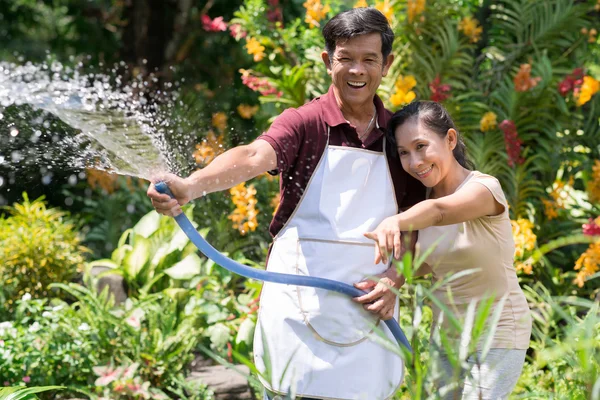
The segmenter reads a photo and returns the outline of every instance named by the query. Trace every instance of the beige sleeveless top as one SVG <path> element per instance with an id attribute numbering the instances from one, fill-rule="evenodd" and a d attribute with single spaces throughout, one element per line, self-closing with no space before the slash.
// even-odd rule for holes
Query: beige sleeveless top
<path id="1" fill-rule="evenodd" d="M 417 252 L 423 252 L 440 239 L 435 248 L 425 261 L 432 269 L 434 283 L 449 275 L 468 269 L 478 269 L 478 271 L 449 282 L 434 292 L 435 296 L 461 319 L 464 318 L 468 304 L 473 299 L 479 299 L 493 294 L 497 300 L 487 320 L 491 319 L 498 301 L 502 296 L 507 295 L 495 333 L 491 348 L 528 349 L 531 332 L 531 315 L 526 299 L 519 285 L 513 262 L 515 250 L 508 210 L 508 205 L 500 184 L 496 178 L 473 170 L 456 190 L 467 190 L 474 185 L 480 184 L 486 187 L 500 204 L 505 208 L 502 214 L 494 216 L 487 216 L 454 225 L 430 227 L 419 231 Z M 432 303 L 434 325 L 438 320 L 441 310 Z M 447 318 L 443 318 L 442 327 L 449 326 Z"/>

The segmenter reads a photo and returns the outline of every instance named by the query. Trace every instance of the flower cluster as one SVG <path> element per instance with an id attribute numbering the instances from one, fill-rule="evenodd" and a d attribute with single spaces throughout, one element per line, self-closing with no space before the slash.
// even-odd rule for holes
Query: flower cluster
<path id="1" fill-rule="evenodd" d="M 391 23 L 394 13 L 394 11 L 390 3 L 390 0 L 382 0 L 384 1 L 380 1 L 376 2 L 375 7 L 378 10 L 385 16 L 389 23 L 390 21 Z"/>
<path id="2" fill-rule="evenodd" d="M 480 129 L 482 132 L 486 132 L 490 130 L 495 129 L 497 126 L 497 115 L 493 112 L 489 111 L 491 112 L 486 112 L 483 116 L 480 121 Z"/>
<path id="3" fill-rule="evenodd" d="M 469 42 L 476 43 L 480 40 L 483 29 L 479 24 L 478 20 L 469 16 L 464 18 L 460 21 L 458 29 L 466 36 L 471 40 Z"/>
<path id="4" fill-rule="evenodd" d="M 265 47 L 261 45 L 257 39 L 252 37 L 246 38 L 246 43 L 245 47 L 247 50 L 248 54 L 253 55 L 253 61 L 257 62 L 261 61 L 265 56 Z"/>
<path id="5" fill-rule="evenodd" d="M 312 28 L 316 27 L 320 25 L 320 21 L 324 19 L 330 10 L 330 5 L 323 5 L 320 0 L 307 0 L 303 5 L 306 10 L 306 14 L 305 21 Z"/>
<path id="6" fill-rule="evenodd" d="M 416 94 L 412 89 L 417 85 L 416 79 L 411 75 L 407 75 L 405 78 L 403 75 L 399 75 L 395 83 L 395 92 L 390 98 L 390 103 L 394 106 L 399 106 L 410 103 L 416 98 Z"/>
<path id="7" fill-rule="evenodd" d="M 595 160 L 594 165 L 592 168 L 592 173 L 591 180 L 587 184 L 587 190 L 590 202 L 600 202 L 600 160 Z"/>
<path id="8" fill-rule="evenodd" d="M 515 258 L 518 260 L 522 259 L 526 252 L 534 250 L 537 241 L 537 237 L 533 232 L 533 223 L 526 219 L 520 218 L 516 220 L 511 220 L 512 231 L 515 244 Z M 527 274 L 532 274 L 532 264 L 520 262 L 516 266 L 517 271 L 522 271 Z"/>
<path id="9" fill-rule="evenodd" d="M 213 127 L 217 128 L 220 132 L 223 132 L 227 127 L 227 115 L 223 112 L 217 112 L 212 115 L 212 123 Z"/>
<path id="10" fill-rule="evenodd" d="M 278 97 L 282 97 L 282 92 L 277 90 L 266 78 L 260 78 L 252 75 L 251 71 L 243 69 L 238 70 L 242 75 L 242 83 L 254 91 L 258 91 L 262 96 L 275 95 Z"/>
<path id="11" fill-rule="evenodd" d="M 585 27 L 581 29 L 581 32 L 583 35 L 588 37 L 588 43 L 595 43 L 597 39 L 597 34 L 598 34 L 597 30 L 593 28 L 589 30 Z"/>
<path id="12" fill-rule="evenodd" d="M 515 123 L 510 120 L 505 120 L 500 123 L 499 128 L 503 131 L 504 135 L 505 142 L 505 146 L 508 157 L 508 164 L 512 167 L 516 164 L 521 164 L 525 161 L 521 154 L 521 150 L 522 140 L 518 136 Z"/>
<path id="13" fill-rule="evenodd" d="M 563 79 L 558 85 L 558 89 L 561 96 L 565 97 L 568 93 L 576 90 L 579 92 L 582 82 L 583 84 L 583 79 L 584 73 L 583 68 L 575 68 L 572 73 Z"/>
<path id="14" fill-rule="evenodd" d="M 256 105 L 252 106 L 245 104 L 239 104 L 237 108 L 238 113 L 241 117 L 245 119 L 249 119 L 253 117 L 258 111 L 260 106 Z"/>
<path id="15" fill-rule="evenodd" d="M 581 106 L 591 100 L 592 96 L 596 94 L 600 89 L 600 81 L 597 80 L 590 76 L 583 76 L 583 82 L 580 88 L 573 93 L 576 99 L 576 105 Z"/>
<path id="16" fill-rule="evenodd" d="M 368 7 L 368 2 L 367 4 L 366 0 L 359 0 L 354 4 L 353 8 L 364 8 Z"/>
<path id="17" fill-rule="evenodd" d="M 583 224 L 582 229 L 583 234 L 589 236 L 600 236 L 600 216 L 595 219 L 591 218 L 589 219 L 587 224 Z"/>
<path id="18" fill-rule="evenodd" d="M 425 5 L 426 1 L 424 0 L 407 0 L 407 5 L 408 21 L 411 23 L 415 21 L 415 18 L 423 13 L 425 9 Z"/>
<path id="19" fill-rule="evenodd" d="M 158 389 L 150 388 L 150 382 L 146 381 L 144 383 L 139 376 L 135 376 L 140 363 L 134 363 L 130 365 L 117 367 L 109 366 L 97 366 L 92 369 L 98 377 L 95 382 L 96 387 L 104 388 L 103 395 L 99 400 L 115 398 L 152 399 L 168 399 L 165 393 Z"/>
<path id="20" fill-rule="evenodd" d="M 600 270 L 600 241 L 592 243 L 588 248 L 578 259 L 575 264 L 574 270 L 578 271 L 574 283 L 578 285 L 579 287 L 583 287 L 587 278 L 593 275 Z"/>
<path id="21" fill-rule="evenodd" d="M 247 33 L 243 28 L 241 24 L 230 24 L 229 27 L 230 34 L 234 39 L 239 40 L 243 38 L 246 38 L 247 34 Z"/>
<path id="22" fill-rule="evenodd" d="M 204 30 L 208 32 L 218 32 L 227 30 L 227 25 L 224 20 L 222 16 L 211 19 L 208 15 L 204 14 L 201 18 L 202 25 Z"/>
<path id="23" fill-rule="evenodd" d="M 566 202 L 568 195 L 565 189 L 565 185 L 566 186 L 572 187 L 574 183 L 574 179 L 572 175 L 567 183 L 566 183 L 561 180 L 556 180 L 553 184 L 552 190 L 549 194 L 552 200 L 542 199 L 542 202 L 544 206 L 544 212 L 549 221 L 558 217 L 558 209 L 566 209 Z"/>
<path id="24" fill-rule="evenodd" d="M 524 92 L 529 90 L 537 86 L 537 84 L 541 81 L 541 77 L 531 77 L 531 64 L 521 64 L 519 70 L 513 79 L 516 91 L 520 92 Z"/>
<path id="25" fill-rule="evenodd" d="M 279 3 L 279 0 L 268 0 L 269 9 L 267 12 L 267 19 L 271 22 L 278 23 L 282 23 L 283 21 L 283 16 L 281 7 Z"/>
<path id="26" fill-rule="evenodd" d="M 224 139 L 223 135 L 216 136 L 213 130 L 209 130 L 209 131 L 205 139 L 201 143 L 196 145 L 196 150 L 193 154 L 195 160 L 197 164 L 206 166 L 218 155 L 223 151 L 223 143 Z"/>
<path id="27" fill-rule="evenodd" d="M 431 97 L 429 98 L 433 101 L 440 102 L 446 100 L 450 95 L 451 86 L 447 84 L 441 84 L 441 79 L 439 75 L 429 84 L 429 88 L 431 92 Z"/>
<path id="28" fill-rule="evenodd" d="M 252 184 L 246 187 L 244 181 L 230 189 L 230 193 L 232 197 L 232 201 L 236 207 L 235 209 L 228 217 L 233 223 L 233 227 L 239 231 L 243 235 L 247 234 L 250 231 L 254 231 L 258 225 L 257 219 L 258 211 L 256 208 L 257 200 L 255 196 L 256 194 L 256 190 Z"/>

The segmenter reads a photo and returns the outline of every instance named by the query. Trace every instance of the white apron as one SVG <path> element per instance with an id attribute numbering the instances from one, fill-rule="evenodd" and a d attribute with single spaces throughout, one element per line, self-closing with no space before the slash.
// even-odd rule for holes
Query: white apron
<path id="1" fill-rule="evenodd" d="M 254 340 L 255 363 L 265 387 L 272 392 L 282 394 L 293 392 L 298 396 L 346 400 L 355 399 L 382 400 L 392 396 L 401 383 L 403 376 L 403 364 L 400 357 L 368 338 L 375 325 L 395 344 L 395 340 L 388 327 L 348 296 L 326 290 L 265 282 L 262 290 L 258 320 Z M 365 278 L 385 271 L 389 267 L 382 264 L 374 265 L 374 243 L 362 235 L 376 228 L 383 219 L 397 213 L 397 204 L 385 153 L 356 148 L 327 145 L 322 157 L 295 211 L 274 240 L 267 265 L 268 271 L 322 277 L 353 284 Z"/>

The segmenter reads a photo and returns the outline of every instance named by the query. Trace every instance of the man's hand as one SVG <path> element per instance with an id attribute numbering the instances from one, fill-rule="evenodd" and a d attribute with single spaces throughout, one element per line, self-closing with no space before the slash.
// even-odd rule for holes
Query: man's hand
<path id="1" fill-rule="evenodd" d="M 154 183 L 151 183 L 147 191 L 147 194 L 150 198 L 154 207 L 158 213 L 165 215 L 174 217 L 182 213 L 181 206 L 186 205 L 191 199 L 191 192 L 188 181 L 173 174 L 166 174 L 153 179 Z M 160 181 L 164 181 L 168 186 L 175 197 L 174 199 L 166 194 L 162 194 L 156 191 L 154 184 Z"/>
<path id="2" fill-rule="evenodd" d="M 383 320 L 394 318 L 394 313 L 396 302 L 396 294 L 393 290 L 398 290 L 404 283 L 404 277 L 397 275 L 395 267 L 391 266 L 386 272 L 375 276 L 380 280 L 365 280 L 354 284 L 355 288 L 370 292 L 362 296 L 352 299 L 359 303 L 363 304 L 364 309 L 376 315 Z"/>

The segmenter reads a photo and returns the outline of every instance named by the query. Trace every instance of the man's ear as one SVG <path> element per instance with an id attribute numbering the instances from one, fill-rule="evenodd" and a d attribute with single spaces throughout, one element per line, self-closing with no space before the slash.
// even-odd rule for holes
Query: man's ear
<path id="1" fill-rule="evenodd" d="M 394 60 L 394 57 L 391 53 L 390 56 L 389 54 L 384 62 L 382 74 L 383 77 L 387 76 L 387 75 L 392 64 Z"/>
<path id="2" fill-rule="evenodd" d="M 327 71 L 328 74 L 331 75 L 331 60 L 327 51 L 323 51 L 321 54 L 322 59 L 326 67 Z"/>

